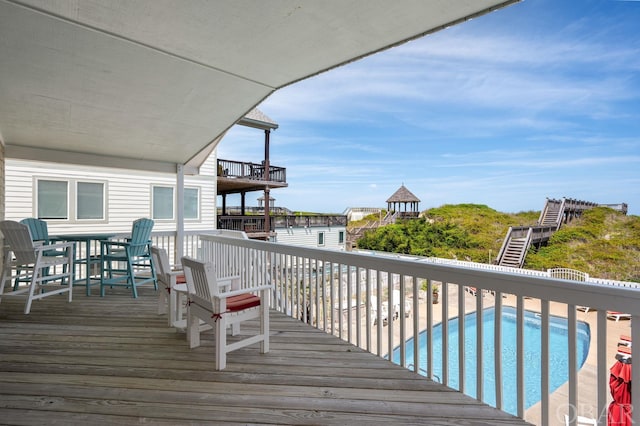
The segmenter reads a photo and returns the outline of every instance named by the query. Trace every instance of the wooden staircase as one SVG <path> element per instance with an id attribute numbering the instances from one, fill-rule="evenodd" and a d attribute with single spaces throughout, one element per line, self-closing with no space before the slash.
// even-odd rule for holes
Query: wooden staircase
<path id="1" fill-rule="evenodd" d="M 362 237 L 366 231 L 376 229 L 381 226 L 387 225 L 395 222 L 397 218 L 397 212 L 387 212 L 384 218 L 380 221 L 367 221 L 364 225 L 357 228 L 351 229 L 352 230 L 347 229 L 347 240 L 346 242 L 347 250 L 354 248 L 358 239 Z"/>
<path id="2" fill-rule="evenodd" d="M 367 230 L 377 229 L 377 227 L 381 226 L 379 221 L 369 221 L 360 227 L 351 229 L 351 230 L 347 229 L 347 233 L 346 244 L 347 250 L 354 248 L 358 239 L 362 237 Z"/>
<path id="3" fill-rule="evenodd" d="M 594 207 L 598 205 L 597 203 L 588 202 L 564 198 L 560 200 L 551 199 L 547 198 L 546 202 L 536 225 L 530 226 L 510 227 L 496 260 L 497 265 L 519 268 L 523 266 L 525 259 L 527 253 L 532 244 L 538 246 L 547 242 L 553 233 L 559 229 L 563 222 L 568 222 L 574 217 L 578 217 L 583 211 Z"/>
<path id="4" fill-rule="evenodd" d="M 500 252 L 498 259 L 498 265 L 503 266 L 518 268 L 522 267 L 527 252 L 531 244 L 531 236 L 533 232 L 532 228 L 520 227 L 518 228 L 510 227 Z"/>
<path id="5" fill-rule="evenodd" d="M 565 203 L 565 199 L 561 200 L 547 199 L 545 206 L 541 213 L 540 217 L 538 221 L 538 225 L 545 226 L 554 226 L 559 229 L 564 215 Z"/>

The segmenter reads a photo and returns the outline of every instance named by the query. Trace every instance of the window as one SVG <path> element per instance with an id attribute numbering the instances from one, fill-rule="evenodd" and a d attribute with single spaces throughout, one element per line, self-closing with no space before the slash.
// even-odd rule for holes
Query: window
<path id="1" fill-rule="evenodd" d="M 81 220 L 102 220 L 105 218 L 104 209 L 104 183 L 81 182 L 77 182 L 76 193 L 76 219 Z"/>
<path id="2" fill-rule="evenodd" d="M 170 220 L 174 218 L 173 211 L 173 188 L 169 187 L 153 186 L 152 191 L 152 215 L 153 219 L 168 219 Z"/>
<path id="3" fill-rule="evenodd" d="M 152 215 L 153 219 L 170 220 L 174 219 L 174 187 L 152 186 Z M 189 220 L 194 220 L 199 219 L 199 188 L 184 188 L 184 219 Z"/>
<path id="4" fill-rule="evenodd" d="M 41 219 L 68 219 L 68 181 L 37 180 L 37 217 Z"/>
<path id="5" fill-rule="evenodd" d="M 318 246 L 324 246 L 325 244 L 325 232 L 318 232 Z"/>
<path id="6" fill-rule="evenodd" d="M 78 181 L 74 179 L 64 180 L 35 179 L 36 209 L 34 215 L 41 219 L 47 219 L 66 220 L 72 222 L 77 220 L 90 221 L 106 221 L 105 203 L 107 186 L 105 182 Z"/>
<path id="7" fill-rule="evenodd" d="M 184 220 L 193 219 L 199 219 L 199 188 L 184 188 Z"/>
<path id="8" fill-rule="evenodd" d="M 341 244 L 345 243 L 344 242 L 345 232 L 343 231 L 339 231 L 338 239 L 338 243 Z"/>

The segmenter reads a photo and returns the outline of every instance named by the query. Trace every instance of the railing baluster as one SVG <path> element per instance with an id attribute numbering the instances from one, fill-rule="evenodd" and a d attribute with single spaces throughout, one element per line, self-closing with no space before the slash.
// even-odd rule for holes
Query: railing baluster
<path id="1" fill-rule="evenodd" d="M 484 363 L 484 354 L 483 323 L 484 325 L 483 317 L 484 311 L 483 313 L 484 290 L 478 286 L 478 292 L 476 298 L 476 375 L 476 398 L 480 401 L 484 401 L 484 371 L 483 367 Z M 464 291 L 463 296 L 464 298 Z"/>
<path id="2" fill-rule="evenodd" d="M 304 322 L 308 322 L 308 309 L 307 309 L 309 302 L 307 295 L 307 287 L 308 289 L 307 281 L 309 266 L 309 258 L 302 258 L 302 268 L 301 287 L 301 291 L 300 289 L 302 299 L 301 302 L 301 310 L 300 319 Z"/>
<path id="3" fill-rule="evenodd" d="M 389 353 L 391 360 L 391 355 L 393 350 L 394 332 L 395 313 L 394 294 L 394 283 L 393 279 L 394 275 L 390 272 L 387 272 L 387 285 L 388 301 L 387 320 L 388 348 L 387 353 Z"/>
<path id="4" fill-rule="evenodd" d="M 572 304 L 567 305 L 568 313 L 567 317 L 568 325 L 568 338 L 567 342 L 568 346 L 568 357 L 569 397 L 568 415 L 570 420 L 575 421 L 578 415 L 577 406 L 578 385 L 577 362 L 577 313 L 576 306 Z"/>
<path id="5" fill-rule="evenodd" d="M 548 426 L 549 422 L 549 416 L 550 412 L 549 407 L 549 361 L 550 357 L 549 336 L 549 317 L 550 309 L 548 300 L 543 299 L 541 302 L 541 314 L 542 318 L 541 325 L 541 389 L 541 418 L 542 426 Z"/>
<path id="6" fill-rule="evenodd" d="M 402 367 L 406 367 L 406 342 L 405 319 L 405 296 L 405 275 L 400 275 L 399 303 L 399 324 L 400 332 L 399 341 L 401 365 Z"/>
<path id="7" fill-rule="evenodd" d="M 525 407 L 524 409 L 525 402 L 524 391 L 525 391 L 524 378 L 524 349 L 525 351 L 524 342 L 524 299 L 522 295 L 517 295 L 517 313 L 516 342 L 517 364 L 517 413 L 518 417 L 524 418 Z"/>
<path id="8" fill-rule="evenodd" d="M 502 390 L 503 386 L 502 371 L 502 292 L 495 292 L 494 313 L 494 360 L 495 382 L 496 406 L 499 409 L 503 410 L 503 395 Z"/>
<path id="9" fill-rule="evenodd" d="M 348 304 L 347 309 L 347 328 L 348 342 L 353 344 L 352 327 L 352 320 L 353 322 L 352 314 L 353 306 L 352 283 L 352 270 L 350 265 L 345 265 L 346 270 L 347 300 Z M 358 307 L 357 303 L 355 306 Z"/>
<path id="10" fill-rule="evenodd" d="M 320 282 L 322 298 L 321 301 L 322 305 L 322 309 L 321 313 L 322 313 L 323 329 L 326 333 L 327 329 L 327 317 L 326 304 L 327 296 L 326 287 L 326 283 L 324 271 L 325 269 L 325 265 L 324 261 L 320 260 L 317 274 L 320 276 Z"/>
<path id="11" fill-rule="evenodd" d="M 342 277 L 342 264 L 337 264 L 338 273 L 337 277 L 338 295 L 338 324 L 339 333 L 338 335 L 342 338 L 344 330 L 343 318 L 344 314 L 343 286 Z"/>
<path id="12" fill-rule="evenodd" d="M 356 315 L 356 344 L 358 347 L 362 347 L 361 330 L 362 324 L 361 311 L 362 303 L 361 284 L 360 280 L 361 268 L 359 267 L 355 267 L 355 274 L 356 296 L 356 302 L 357 306 Z"/>
<path id="13" fill-rule="evenodd" d="M 318 327 L 320 315 L 320 283 L 319 279 L 318 266 L 320 261 L 316 257 L 315 262 L 315 295 L 316 293 L 315 300 L 315 317 L 316 327 Z"/>
<path id="14" fill-rule="evenodd" d="M 413 332 L 413 339 L 414 343 L 413 347 L 414 365 L 414 371 L 419 373 L 420 359 L 420 352 L 419 350 L 420 346 L 419 342 L 420 326 L 419 286 L 419 281 L 417 276 L 411 277 L 412 282 L 413 304 L 412 308 L 413 316 L 412 326 Z"/>
<path id="15" fill-rule="evenodd" d="M 434 365 L 433 342 L 433 294 L 431 290 L 434 283 L 430 278 L 425 281 L 427 285 L 426 290 L 426 318 L 427 324 L 426 331 L 427 355 L 426 353 L 427 371 L 427 377 L 429 377 L 432 381 L 434 377 Z"/>
<path id="16" fill-rule="evenodd" d="M 376 344 L 377 348 L 376 355 L 381 356 L 382 354 L 382 331 L 383 327 L 382 308 L 382 294 L 381 271 L 376 269 L 376 279 L 377 309 L 377 329 Z"/>
<path id="17" fill-rule="evenodd" d="M 466 365 L 465 358 L 465 320 L 466 322 L 465 296 L 464 285 L 458 283 L 457 287 L 458 305 L 458 312 L 457 316 L 458 320 L 458 376 L 459 390 L 464 393 L 466 389 L 465 376 L 465 369 Z"/>
<path id="18" fill-rule="evenodd" d="M 365 282 L 366 290 L 366 320 L 366 349 L 368 352 L 372 352 L 371 339 L 372 328 L 371 313 L 371 271 L 368 267 L 366 270 Z"/>
<path id="19" fill-rule="evenodd" d="M 448 284 L 446 281 L 441 283 L 441 295 L 442 313 L 441 317 L 442 331 L 442 383 L 448 386 L 450 385 L 449 380 L 449 371 L 448 364 L 449 360 L 448 356 L 449 340 L 449 327 L 448 318 L 449 314 L 448 309 Z"/>
<path id="20" fill-rule="evenodd" d="M 608 392 L 609 388 L 608 384 L 609 370 L 607 355 L 607 322 L 606 311 L 600 310 L 597 313 L 597 387 L 597 401 L 598 425 L 605 425 L 607 421 L 606 413 L 608 401 Z"/>

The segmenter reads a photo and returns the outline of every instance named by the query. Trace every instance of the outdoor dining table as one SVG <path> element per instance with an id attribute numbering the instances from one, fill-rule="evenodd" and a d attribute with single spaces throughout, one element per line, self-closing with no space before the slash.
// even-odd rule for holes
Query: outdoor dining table
<path id="1" fill-rule="evenodd" d="M 86 287 L 86 295 L 91 295 L 91 284 L 99 284 L 99 281 L 92 283 L 92 270 L 92 266 L 100 264 L 100 253 L 98 252 L 92 256 L 91 251 L 92 242 L 95 241 L 107 240 L 117 235 L 113 233 L 96 233 L 94 234 L 62 234 L 53 236 L 52 239 L 63 241 L 72 241 L 78 243 L 84 243 L 85 249 L 83 254 L 78 246 L 74 249 L 75 253 L 75 264 L 85 265 L 85 277 L 80 279 L 74 280 L 74 285 L 83 283 Z"/>

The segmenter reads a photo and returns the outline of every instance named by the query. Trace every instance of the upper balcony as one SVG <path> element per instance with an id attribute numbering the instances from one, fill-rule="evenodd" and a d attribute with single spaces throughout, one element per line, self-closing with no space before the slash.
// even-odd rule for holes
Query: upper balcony
<path id="1" fill-rule="evenodd" d="M 286 176 L 286 168 L 272 165 L 269 166 L 269 172 L 267 177 L 265 174 L 265 167 L 264 163 L 257 163 L 233 161 L 229 160 L 218 159 L 217 164 L 217 187 L 218 194 L 229 194 L 264 190 L 267 186 L 270 188 L 280 188 L 287 187 Z"/>

